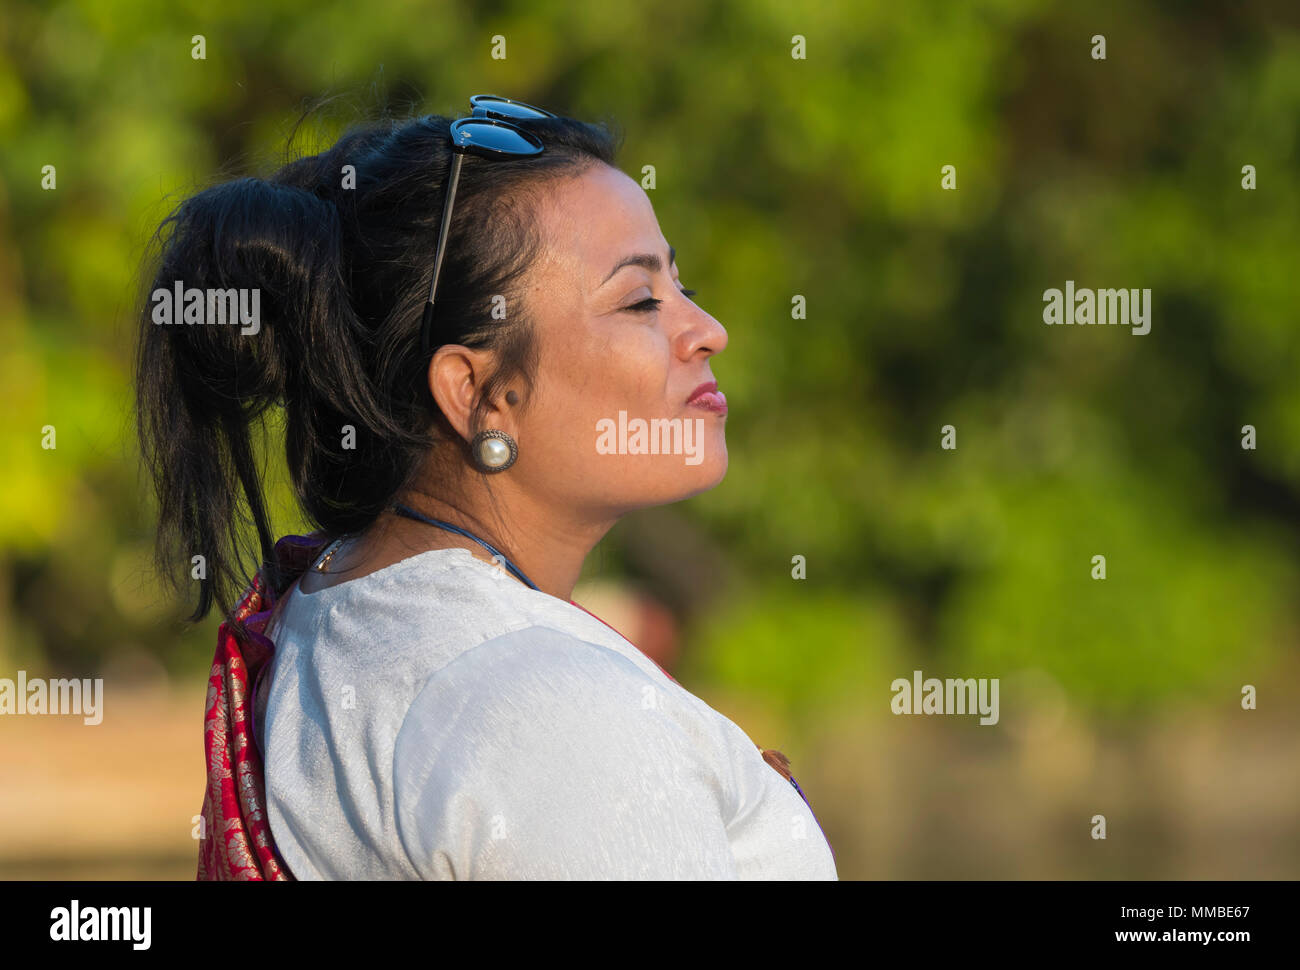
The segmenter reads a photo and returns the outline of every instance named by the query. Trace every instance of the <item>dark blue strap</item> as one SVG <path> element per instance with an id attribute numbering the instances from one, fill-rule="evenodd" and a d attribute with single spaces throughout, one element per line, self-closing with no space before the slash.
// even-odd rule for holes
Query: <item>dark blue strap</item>
<path id="1" fill-rule="evenodd" d="M 510 572 L 531 588 L 540 591 L 538 587 L 517 567 L 505 556 L 488 543 L 469 532 L 453 524 L 440 520 L 427 517 L 399 503 L 393 503 L 392 510 L 406 517 L 439 527 L 470 539 L 480 544 L 497 560 L 503 564 Z"/>

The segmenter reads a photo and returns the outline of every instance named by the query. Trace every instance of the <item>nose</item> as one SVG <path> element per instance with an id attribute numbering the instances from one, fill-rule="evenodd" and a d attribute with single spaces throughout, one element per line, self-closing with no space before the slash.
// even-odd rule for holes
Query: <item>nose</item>
<path id="1" fill-rule="evenodd" d="M 679 330 L 675 337 L 675 342 L 681 359 L 689 359 L 703 350 L 707 357 L 720 352 L 727 346 L 728 334 L 723 325 L 708 313 L 690 301 L 688 297 L 681 297 L 689 305 L 683 312 Z"/>

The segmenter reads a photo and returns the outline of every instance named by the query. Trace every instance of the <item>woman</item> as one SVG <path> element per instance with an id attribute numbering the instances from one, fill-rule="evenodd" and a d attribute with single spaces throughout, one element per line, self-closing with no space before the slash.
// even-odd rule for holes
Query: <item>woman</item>
<path id="1" fill-rule="evenodd" d="M 139 358 L 139 429 L 159 495 L 163 560 L 180 558 L 200 583 L 196 620 L 216 604 L 226 616 L 208 698 L 209 783 L 199 878 L 396 879 L 836 879 L 833 855 L 779 752 L 761 752 L 739 727 L 686 691 L 632 644 L 569 599 L 587 554 L 626 512 L 688 498 L 717 485 L 726 472 L 725 405 L 709 363 L 728 343 L 724 328 L 689 298 L 645 192 L 614 166 L 616 144 L 607 130 L 489 95 L 472 99 L 475 122 L 434 116 L 355 129 L 325 153 L 292 162 L 269 179 L 240 179 L 199 192 L 168 216 Z M 259 419 L 275 405 L 283 410 L 288 466 L 298 502 L 320 532 L 272 544 L 257 456 Z M 230 597 L 242 584 L 248 526 L 258 534 L 263 571 L 236 605 Z M 245 311 L 236 326 L 211 319 L 214 305 L 234 318 L 232 290 Z M 155 308 L 183 293 L 185 323 Z"/>

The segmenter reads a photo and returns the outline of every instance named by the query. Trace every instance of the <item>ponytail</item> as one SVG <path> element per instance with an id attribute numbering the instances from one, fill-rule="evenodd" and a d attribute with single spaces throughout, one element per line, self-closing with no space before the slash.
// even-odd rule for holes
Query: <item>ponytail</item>
<path id="1" fill-rule="evenodd" d="M 248 580 L 239 563 L 251 561 L 243 544 L 251 525 L 259 541 L 256 561 L 273 566 L 273 536 L 258 467 L 254 428 L 269 408 L 295 393 L 309 364 L 314 339 L 337 339 L 347 329 L 335 318 L 349 306 L 341 280 L 339 219 L 333 205 L 302 189 L 253 178 L 244 178 L 210 188 L 186 200 L 163 222 L 158 235 L 164 247 L 145 308 L 137 371 L 138 423 L 144 460 L 152 473 L 159 505 L 160 560 L 169 576 L 185 565 L 199 581 L 199 598 L 191 620 L 205 616 L 215 601 L 225 607 Z M 351 389 L 365 385 L 345 379 L 342 386 Z"/>

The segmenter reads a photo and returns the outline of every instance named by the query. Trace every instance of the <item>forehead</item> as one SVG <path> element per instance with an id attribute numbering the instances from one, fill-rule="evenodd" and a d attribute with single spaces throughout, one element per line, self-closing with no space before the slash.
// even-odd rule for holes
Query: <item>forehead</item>
<path id="1" fill-rule="evenodd" d="M 651 203 L 645 191 L 628 175 L 603 163 L 597 163 L 580 176 L 550 183 L 537 213 L 545 249 L 538 268 L 541 272 L 561 274 L 576 282 L 587 292 L 595 290 L 623 257 L 637 253 L 655 253 L 667 260 L 668 245 L 661 231 Z"/>

